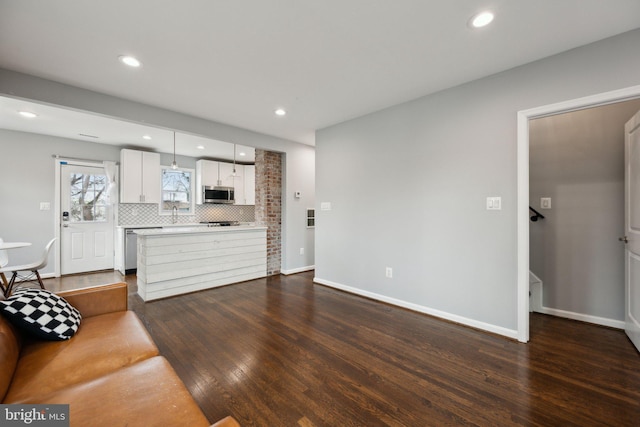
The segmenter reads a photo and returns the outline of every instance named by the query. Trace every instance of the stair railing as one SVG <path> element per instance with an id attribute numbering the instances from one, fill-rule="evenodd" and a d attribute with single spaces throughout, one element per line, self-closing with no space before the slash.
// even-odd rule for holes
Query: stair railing
<path id="1" fill-rule="evenodd" d="M 531 211 L 535 214 L 531 216 L 530 219 L 533 222 L 537 222 L 539 218 L 540 219 L 544 219 L 546 217 L 540 213 L 536 210 L 530 206 L 529 207 L 530 211 Z"/>

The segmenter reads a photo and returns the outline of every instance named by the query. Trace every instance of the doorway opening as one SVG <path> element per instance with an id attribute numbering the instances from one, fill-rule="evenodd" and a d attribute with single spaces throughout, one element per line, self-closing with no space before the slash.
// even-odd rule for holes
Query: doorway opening
<path id="1" fill-rule="evenodd" d="M 529 121 L 533 119 L 625 101 L 640 97 L 640 85 L 632 87 L 544 106 L 518 112 L 517 117 L 517 244 L 517 306 L 518 340 L 522 342 L 529 342 L 529 283 L 530 261 L 530 225 L 529 204 L 530 200 L 529 155 L 530 144 L 529 137 Z"/>
<path id="2" fill-rule="evenodd" d="M 640 108 L 640 98 L 533 119 L 529 120 L 530 164 L 530 206 L 542 213 L 543 218 L 530 224 L 530 269 L 533 277 L 539 278 L 539 282 L 530 284 L 532 293 L 530 311 L 621 329 L 625 328 L 625 245 L 617 238 L 624 235 L 625 177 L 625 124 Z"/>

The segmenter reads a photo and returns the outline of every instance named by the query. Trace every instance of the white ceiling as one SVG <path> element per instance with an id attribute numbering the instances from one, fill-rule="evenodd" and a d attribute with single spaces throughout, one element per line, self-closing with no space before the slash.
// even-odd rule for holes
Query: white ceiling
<path id="1" fill-rule="evenodd" d="M 56 136 L 90 142 L 135 148 L 167 153 L 173 153 L 174 131 L 125 121 L 102 116 L 65 109 L 7 97 L 0 97 L 0 129 L 5 129 Z M 175 133 L 176 154 L 198 158 L 210 158 L 224 160 L 233 160 L 235 148 L 236 161 L 253 163 L 255 159 L 255 148 L 230 143 L 182 133 Z M 38 118 L 25 118 L 19 115 L 19 111 L 35 112 Z M 145 135 L 152 139 L 143 139 Z"/>
<path id="2" fill-rule="evenodd" d="M 0 67 L 312 145 L 316 130 L 374 111 L 640 27 L 640 0 L 320 0 L 182 0 L 76 0 L 54 1 L 28 0 L 0 0 Z M 474 31 L 466 25 L 471 15 L 487 8 L 496 13 L 495 21 L 488 27 Z M 144 65 L 138 69 L 125 68 L 116 58 L 123 54 L 136 55 Z M 8 127 L 17 120 L 11 105 L 2 102 L 2 127 Z M 289 112 L 285 117 L 276 117 L 272 112 L 281 106 Z M 70 136 L 85 132 L 75 126 L 67 132 Z M 124 132 L 129 124 L 123 124 L 113 132 Z M 46 133 L 46 125 L 37 131 Z"/>

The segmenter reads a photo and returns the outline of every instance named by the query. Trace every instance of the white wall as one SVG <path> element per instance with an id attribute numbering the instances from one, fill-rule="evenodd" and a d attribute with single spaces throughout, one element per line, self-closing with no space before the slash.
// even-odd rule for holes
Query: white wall
<path id="1" fill-rule="evenodd" d="M 89 143 L 42 135 L 0 129 L 0 151 L 2 160 L 0 170 L 0 236 L 6 241 L 24 241 L 31 242 L 33 246 L 9 251 L 10 264 L 14 265 L 32 262 L 39 258 L 47 242 L 55 236 L 54 212 L 55 200 L 55 162 L 51 155 L 71 156 L 100 161 L 104 160 L 119 161 L 120 151 L 118 147 L 101 144 Z M 49 263 L 42 273 L 47 274 L 54 272 L 54 257 L 51 253 Z M 40 202 L 49 202 L 52 210 L 40 211 Z"/>
<path id="2" fill-rule="evenodd" d="M 628 33 L 425 97 L 318 131 L 316 135 L 316 203 L 332 202 L 332 211 L 317 211 L 316 278 L 319 282 L 387 300 L 513 337 L 517 335 L 516 297 L 517 293 L 516 238 L 516 113 L 521 110 L 640 84 L 640 57 L 636 53 L 640 40 L 640 29 Z M 502 196 L 502 211 L 486 211 L 485 199 L 489 196 Z M 385 266 L 393 267 L 393 279 L 385 278 Z"/>
<path id="3" fill-rule="evenodd" d="M 306 228 L 300 219 L 305 217 L 307 208 L 315 204 L 314 147 L 309 146 L 235 127 L 190 116 L 51 81 L 38 78 L 4 69 L 0 69 L 0 95 L 26 99 L 68 108 L 169 129 L 273 151 L 285 153 L 285 167 L 283 227 L 283 248 L 282 271 L 296 271 L 314 265 L 314 230 Z M 292 188 L 299 189 L 303 195 L 300 200 L 294 200 Z M 299 250 L 302 246 L 306 248 L 305 255 L 299 255 Z M 66 153 L 78 157 L 83 156 Z"/>

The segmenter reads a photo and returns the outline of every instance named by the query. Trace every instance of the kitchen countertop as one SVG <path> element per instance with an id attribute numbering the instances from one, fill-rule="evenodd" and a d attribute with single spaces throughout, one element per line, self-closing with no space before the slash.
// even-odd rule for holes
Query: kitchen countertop
<path id="1" fill-rule="evenodd" d="M 135 233 L 141 236 L 160 236 L 167 235 L 190 234 L 212 233 L 257 230 L 266 230 L 268 227 L 263 227 L 250 225 L 224 226 L 209 227 L 199 224 L 196 226 L 187 227 L 183 226 L 163 226 L 163 228 L 143 229 L 136 230 Z"/>
<path id="2" fill-rule="evenodd" d="M 118 225 L 117 228 L 122 229 L 134 229 L 157 228 L 174 228 L 183 227 L 187 228 L 202 227 L 206 227 L 209 225 L 205 223 L 195 222 L 197 223 L 187 223 L 165 224 L 167 223 L 159 224 L 142 224 Z M 240 226 L 252 226 L 256 223 L 250 222 L 240 223 Z"/>

